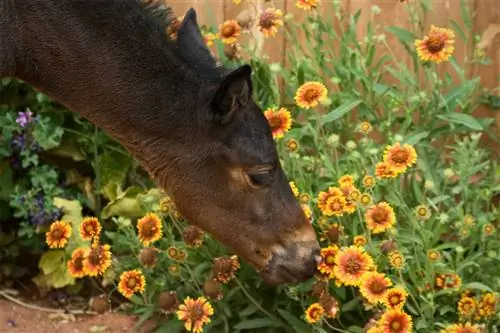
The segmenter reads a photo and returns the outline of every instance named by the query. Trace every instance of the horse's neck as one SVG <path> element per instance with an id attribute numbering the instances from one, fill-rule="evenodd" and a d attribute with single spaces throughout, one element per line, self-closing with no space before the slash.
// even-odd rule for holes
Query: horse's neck
<path id="1" fill-rule="evenodd" d="M 183 81 L 175 59 L 168 59 L 167 42 L 162 42 L 161 31 L 144 17 L 144 12 L 131 10 L 135 1 L 112 1 L 0 0 L 0 75 L 17 77 L 33 85 L 41 91 L 84 117 L 116 138 L 140 158 L 145 160 L 144 149 L 159 132 L 168 133 L 175 129 L 164 128 L 168 122 L 168 113 L 174 112 L 182 100 L 179 95 L 177 101 L 168 98 L 168 88 Z"/>

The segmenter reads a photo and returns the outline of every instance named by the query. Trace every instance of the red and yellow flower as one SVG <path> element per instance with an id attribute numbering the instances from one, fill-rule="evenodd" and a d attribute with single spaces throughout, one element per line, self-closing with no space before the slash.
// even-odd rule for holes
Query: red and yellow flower
<path id="1" fill-rule="evenodd" d="M 412 145 L 406 144 L 402 145 L 398 142 L 393 145 L 387 146 L 384 152 L 384 156 L 383 161 L 389 165 L 394 172 L 399 173 L 404 172 L 407 168 L 412 166 L 416 163 L 417 157 L 416 151 Z"/>
<path id="2" fill-rule="evenodd" d="M 305 109 L 309 109 L 315 107 L 320 103 L 326 100 L 328 92 L 326 87 L 323 83 L 315 81 L 310 81 L 301 85 L 298 89 L 294 97 L 296 104 L 300 107 Z"/>
<path id="3" fill-rule="evenodd" d="M 297 8 L 302 9 L 306 11 L 311 11 L 309 10 L 313 9 L 317 8 L 318 2 L 318 0 L 296 0 L 296 2 L 295 4 Z"/>
<path id="4" fill-rule="evenodd" d="M 102 245 L 95 242 L 92 246 L 88 254 L 83 261 L 83 268 L 86 274 L 90 276 L 94 276 L 103 275 L 106 270 L 111 266 L 111 256 L 110 245 L 106 244 Z"/>
<path id="5" fill-rule="evenodd" d="M 392 286 L 392 282 L 385 274 L 376 272 L 368 272 L 363 275 L 361 279 L 362 281 L 359 287 L 360 292 L 364 298 L 366 298 L 370 304 L 382 303 L 386 294 L 387 290 Z"/>
<path id="6" fill-rule="evenodd" d="M 140 270 L 134 269 L 136 270 L 131 270 L 123 272 L 120 277 L 118 286 L 118 290 L 123 296 L 127 298 L 131 298 L 133 294 L 138 293 L 143 293 L 145 289 L 146 283 L 145 278 L 143 274 Z"/>
<path id="7" fill-rule="evenodd" d="M 152 243 L 160 239 L 162 235 L 162 222 L 159 216 L 154 213 L 148 213 L 138 221 L 137 225 L 138 233 L 138 237 L 141 242 L 144 246 L 148 246 Z"/>
<path id="8" fill-rule="evenodd" d="M 460 324 L 453 324 L 448 326 L 440 331 L 439 333 L 481 333 L 481 331 L 477 326 L 467 322 L 468 323 Z"/>
<path id="9" fill-rule="evenodd" d="M 261 31 L 265 37 L 271 37 L 275 36 L 280 26 L 283 26 L 283 22 L 282 18 L 283 14 L 281 10 L 274 8 L 267 8 L 259 17 L 258 25 Z"/>
<path id="10" fill-rule="evenodd" d="M 363 274 L 375 270 L 375 264 L 373 258 L 362 248 L 352 245 L 344 249 L 343 249 L 336 255 L 335 260 L 334 274 L 338 281 L 348 286 L 359 286 L 361 283 Z"/>
<path id="11" fill-rule="evenodd" d="M 321 249 L 320 254 L 322 260 L 321 261 L 318 265 L 318 270 L 322 273 L 329 276 L 333 276 L 333 272 L 335 264 L 335 258 L 338 252 L 339 252 L 339 248 L 336 244 L 329 246 L 326 248 Z"/>
<path id="12" fill-rule="evenodd" d="M 214 310 L 212 306 L 205 297 L 200 297 L 196 299 L 192 299 L 191 297 L 185 297 L 183 304 L 180 304 L 176 313 L 178 319 L 185 322 L 184 327 L 188 332 L 201 333 L 203 330 L 203 326 L 211 322 L 210 317 L 214 314 Z"/>
<path id="13" fill-rule="evenodd" d="M 314 324 L 321 320 L 325 314 L 325 311 L 323 307 L 318 303 L 313 303 L 306 309 L 305 314 L 305 318 L 308 323 L 313 324 Z"/>
<path id="14" fill-rule="evenodd" d="M 71 258 L 67 263 L 67 267 L 68 271 L 72 277 L 77 278 L 81 278 L 85 276 L 86 274 L 83 263 L 85 258 L 86 257 L 88 253 L 88 249 L 86 248 L 76 248 L 72 253 Z"/>
<path id="15" fill-rule="evenodd" d="M 241 33 L 241 27 L 236 20 L 232 19 L 226 21 L 219 25 L 219 31 L 218 35 L 220 36 L 221 41 L 225 44 L 233 44 L 237 42 L 239 37 Z"/>
<path id="16" fill-rule="evenodd" d="M 96 217 L 85 217 L 82 221 L 81 225 L 80 226 L 80 234 L 82 239 L 86 241 L 91 240 L 96 237 L 100 235 L 102 229 L 101 225 L 99 221 Z"/>
<path id="17" fill-rule="evenodd" d="M 400 286 L 396 286 L 387 290 L 387 291 L 383 298 L 382 303 L 388 308 L 402 308 L 404 305 L 406 301 L 408 294 L 406 290 Z"/>
<path id="18" fill-rule="evenodd" d="M 49 231 L 46 232 L 46 242 L 50 248 L 64 248 L 68 242 L 72 234 L 72 227 L 70 223 L 63 221 L 54 221 L 50 226 Z"/>
<path id="19" fill-rule="evenodd" d="M 437 27 L 431 24 L 429 35 L 424 37 L 424 39 L 417 39 L 414 44 L 419 58 L 424 61 L 431 61 L 436 63 L 440 63 L 449 59 L 454 51 L 455 36 L 453 31 L 449 29 Z"/>
<path id="20" fill-rule="evenodd" d="M 374 234 L 382 233 L 389 229 L 394 225 L 396 221 L 396 217 L 393 209 L 387 202 L 382 202 L 372 205 L 365 213 L 365 219 L 368 229 Z"/>
<path id="21" fill-rule="evenodd" d="M 378 162 L 375 167 L 376 170 L 375 173 L 377 177 L 382 179 L 385 178 L 395 178 L 399 173 L 394 170 L 391 166 L 391 165 L 385 162 Z"/>
<path id="22" fill-rule="evenodd" d="M 390 309 L 383 313 L 380 319 L 380 323 L 384 333 L 408 333 L 412 332 L 413 322 L 412 324 L 412 319 L 409 315 L 398 308 Z"/>
<path id="23" fill-rule="evenodd" d="M 288 132 L 291 127 L 292 121 L 291 117 L 291 113 L 286 108 L 282 107 L 278 109 L 275 107 L 271 107 L 264 111 L 264 114 L 271 128 L 273 138 L 283 138 L 285 133 Z"/>

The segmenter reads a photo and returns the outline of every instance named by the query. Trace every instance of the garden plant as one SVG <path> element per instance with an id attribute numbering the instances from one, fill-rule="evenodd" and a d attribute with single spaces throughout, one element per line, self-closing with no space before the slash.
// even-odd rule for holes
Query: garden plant
<path id="1" fill-rule="evenodd" d="M 393 1 L 410 13 L 411 29 L 373 24 L 381 9 L 372 6 L 363 37 L 358 36 L 360 11 L 345 16 L 340 1 L 297 0 L 293 5 L 307 14 L 302 21 L 276 8 L 272 1 L 264 2 L 264 9 L 201 28 L 207 46 L 220 62 L 232 68 L 247 63 L 252 66 L 253 96 L 269 122 L 282 164 L 296 198 L 316 232 L 321 249 L 316 276 L 302 283 L 275 287 L 267 285 L 252 267 L 180 214 L 164 189 L 159 189 L 126 150 L 108 134 L 24 82 L 3 77 L 0 87 L 0 289 L 19 279 L 30 279 L 42 290 L 61 290 L 68 294 L 92 297 L 91 310 L 101 313 L 115 307 L 140 316 L 140 323 L 152 318 L 158 320 L 157 332 L 245 332 L 494 333 L 500 326 L 500 237 L 498 139 L 492 128 L 495 120 L 472 115 L 480 107 L 499 109 L 499 88 L 487 89 L 476 74 L 480 66 L 493 66 L 481 47 L 481 32 L 473 31 L 472 14 L 465 0 L 460 0 L 461 20 L 441 25 L 423 23 L 423 16 L 433 10 L 433 1 Z M 271 61 L 260 45 L 282 34 L 287 42 L 286 65 Z M 397 59 L 386 39 L 393 35 L 412 59 L 408 64 Z M 166 37 L 175 39 L 182 15 L 165 31 Z M 455 57 L 457 44 L 472 45 L 461 60 Z M 331 15 L 319 15 L 321 5 L 331 7 Z M 450 72 L 443 72 L 440 66 L 451 62 Z M 485 147 L 484 138 L 495 144 Z M 237 219 L 232 232 L 238 233 Z"/>

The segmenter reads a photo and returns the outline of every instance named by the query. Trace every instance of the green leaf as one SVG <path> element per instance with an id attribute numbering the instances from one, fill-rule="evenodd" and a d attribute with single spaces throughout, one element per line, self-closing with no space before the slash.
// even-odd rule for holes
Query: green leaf
<path id="1" fill-rule="evenodd" d="M 60 288 L 74 284 L 75 280 L 69 273 L 66 268 L 66 254 L 65 250 L 50 250 L 42 255 L 38 265 L 41 270 L 40 274 L 33 278 L 33 280 L 40 288 Z"/>
<path id="2" fill-rule="evenodd" d="M 469 11 L 468 4 L 469 3 L 464 0 L 460 0 L 460 7 L 462 19 L 465 25 L 470 32 L 472 29 L 472 23 Z"/>
<path id="3" fill-rule="evenodd" d="M 390 26 L 386 28 L 387 31 L 393 34 L 403 43 L 409 44 L 413 44 L 416 38 L 416 36 L 411 32 L 406 29 L 400 27 L 394 26 Z"/>
<path id="4" fill-rule="evenodd" d="M 10 198 L 14 188 L 14 176 L 13 171 L 8 161 L 3 161 L 0 165 L 0 200 L 10 200 Z"/>
<path id="5" fill-rule="evenodd" d="M 294 328 L 296 332 L 301 333 L 305 333 L 312 332 L 311 327 L 308 325 L 303 321 L 299 319 L 288 311 L 281 309 L 277 309 L 277 311 L 290 326 Z"/>
<path id="6" fill-rule="evenodd" d="M 100 175 L 100 180 L 103 188 L 104 187 L 111 183 L 116 183 L 121 184 L 125 180 L 128 170 L 131 165 L 131 159 L 127 156 L 122 154 L 111 150 L 100 156 L 99 161 L 99 165 L 97 166 L 94 165 L 94 169 L 99 168 L 99 173 L 95 173 Z"/>
<path id="7" fill-rule="evenodd" d="M 60 127 L 55 124 L 48 118 L 42 117 L 38 125 L 34 128 L 33 132 L 33 136 L 36 141 L 44 150 L 48 150 L 56 147 L 60 144 L 64 130 Z"/>
<path id="8" fill-rule="evenodd" d="M 493 292 L 493 290 L 491 288 L 484 284 L 479 282 L 472 282 L 470 283 L 464 284 L 462 288 L 464 289 L 462 290 L 470 290 L 474 289 L 475 290 L 479 290 L 485 292 Z"/>
<path id="9" fill-rule="evenodd" d="M 464 125 L 465 126 L 473 130 L 480 131 L 484 130 L 482 126 L 473 116 L 466 114 L 461 113 L 457 113 L 453 112 L 455 113 L 449 113 L 438 115 L 436 117 L 443 120 L 447 121 L 451 123 Z"/>
<path id="10" fill-rule="evenodd" d="M 411 145 L 415 145 L 419 143 L 421 140 L 427 138 L 431 132 L 425 131 L 422 132 L 416 133 L 410 136 L 404 140 L 404 143 Z"/>
<path id="11" fill-rule="evenodd" d="M 325 124 L 332 122 L 340 118 L 352 110 L 357 106 L 363 102 L 363 100 L 359 99 L 356 100 L 347 102 L 341 105 L 332 111 L 330 112 L 321 119 L 322 123 Z"/>
<path id="12" fill-rule="evenodd" d="M 243 330 L 247 329 L 247 330 L 259 328 L 272 327 L 280 327 L 281 325 L 274 320 L 271 319 L 266 317 L 267 318 L 261 318 L 246 320 L 239 323 L 234 326 L 233 329 L 238 330 Z"/>

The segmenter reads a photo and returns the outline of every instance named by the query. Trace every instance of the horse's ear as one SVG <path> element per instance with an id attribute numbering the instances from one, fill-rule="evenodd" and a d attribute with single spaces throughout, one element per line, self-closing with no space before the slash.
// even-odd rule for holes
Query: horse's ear
<path id="1" fill-rule="evenodd" d="M 212 101 L 212 107 L 215 113 L 216 119 L 220 124 L 226 124 L 230 122 L 238 109 L 244 106 L 250 100 L 252 93 L 252 89 L 251 76 L 252 70 L 249 65 L 245 64 L 234 70 L 226 76 L 218 88 Z"/>
<path id="2" fill-rule="evenodd" d="M 198 25 L 196 11 L 191 7 L 186 13 L 180 25 L 179 29 L 177 33 L 178 37 L 177 36 L 178 43 L 183 44 L 187 48 L 192 49 L 198 52 L 202 52 L 207 54 L 211 56 L 209 49 L 207 47 Z"/>

